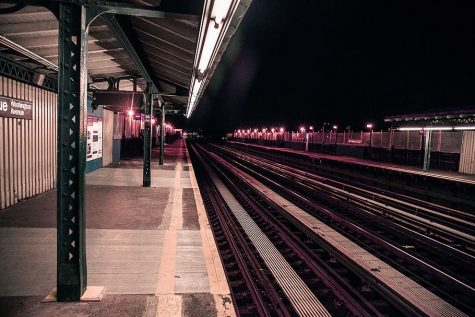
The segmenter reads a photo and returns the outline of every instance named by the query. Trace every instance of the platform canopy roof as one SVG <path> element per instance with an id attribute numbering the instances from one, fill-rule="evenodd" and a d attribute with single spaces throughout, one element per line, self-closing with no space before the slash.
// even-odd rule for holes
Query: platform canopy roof
<path id="1" fill-rule="evenodd" d="M 389 123 L 396 127 L 414 127 L 414 129 L 418 129 L 418 127 L 446 127 L 448 128 L 453 126 L 463 131 L 462 127 L 469 129 L 475 129 L 475 106 L 467 106 L 469 107 L 452 108 L 440 109 L 408 114 L 387 116 L 383 120 Z"/>
<path id="2" fill-rule="evenodd" d="M 138 91 L 143 90 L 147 81 L 154 83 L 154 92 L 160 94 L 164 101 L 171 103 L 178 111 L 189 116 L 198 103 L 203 92 L 210 80 L 231 38 L 250 4 L 251 0 L 216 0 L 184 1 L 146 0 L 114 1 L 79 1 L 91 7 L 97 4 L 108 9 L 91 23 L 89 28 L 88 49 L 88 81 L 90 90 L 108 90 L 133 91 L 135 81 Z M 58 51 L 58 22 L 54 14 L 42 5 L 56 2 L 33 0 L 17 2 L 27 4 L 18 11 L 0 14 L 0 58 L 4 61 L 12 62 L 44 74 L 53 79 L 57 77 Z M 12 7 L 15 1 L 9 3 L 0 3 L 0 9 Z M 2 67 L 1 73 L 6 74 L 6 67 Z"/>

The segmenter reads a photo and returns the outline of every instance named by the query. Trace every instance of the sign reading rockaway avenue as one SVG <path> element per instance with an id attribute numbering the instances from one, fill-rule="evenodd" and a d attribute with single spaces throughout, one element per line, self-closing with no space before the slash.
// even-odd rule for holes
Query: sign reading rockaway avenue
<path id="1" fill-rule="evenodd" d="M 7 97 L 0 96 L 0 117 L 9 117 L 14 118 L 27 119 L 32 120 L 32 111 L 33 103 L 28 101 L 15 99 Z"/>

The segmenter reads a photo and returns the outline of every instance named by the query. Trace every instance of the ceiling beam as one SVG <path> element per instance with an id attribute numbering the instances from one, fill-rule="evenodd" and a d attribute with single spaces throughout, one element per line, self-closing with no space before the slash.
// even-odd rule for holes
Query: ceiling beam
<path id="1" fill-rule="evenodd" d="M 200 16 L 187 14 L 175 13 L 170 12 L 160 11 L 153 7 L 147 6 L 141 6 L 101 1 L 89 1 L 89 3 L 93 3 L 95 2 L 98 4 L 91 4 L 89 6 L 97 10 L 103 10 L 104 13 L 113 14 L 126 15 L 138 17 L 156 18 L 179 19 L 194 21 L 200 21 Z"/>
<path id="2" fill-rule="evenodd" d="M 125 50 L 129 55 L 133 61 L 142 77 L 148 82 L 152 83 L 152 93 L 158 93 L 159 91 L 158 87 L 159 87 L 158 79 L 154 75 L 153 71 L 149 64 L 147 63 L 144 54 L 138 50 L 136 43 L 132 43 L 124 30 L 121 25 L 117 20 L 115 16 L 108 14 L 102 16 L 102 18 L 109 27 L 114 35 L 121 44 Z M 164 100 L 160 97 L 161 101 Z"/>

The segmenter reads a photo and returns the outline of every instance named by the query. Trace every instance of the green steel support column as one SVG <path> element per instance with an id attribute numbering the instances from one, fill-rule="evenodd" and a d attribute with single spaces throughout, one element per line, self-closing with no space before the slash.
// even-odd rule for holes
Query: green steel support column
<path id="1" fill-rule="evenodd" d="M 151 83 L 148 82 L 146 87 L 145 96 L 145 111 L 144 134 L 144 141 L 143 176 L 143 187 L 151 187 L 151 170 L 150 166 L 151 158 L 151 110 L 152 104 L 151 87 Z"/>
<path id="2" fill-rule="evenodd" d="M 163 165 L 164 163 L 164 154 L 165 134 L 165 111 L 166 113 L 165 107 L 165 103 L 163 102 L 161 102 L 161 121 L 160 130 L 161 128 L 160 135 L 160 150 L 159 165 Z"/>
<path id="3" fill-rule="evenodd" d="M 432 130 L 426 130 L 425 133 L 424 152 L 423 171 L 427 172 L 429 171 L 430 163 L 431 142 L 432 134 Z"/>
<path id="4" fill-rule="evenodd" d="M 87 42 L 86 9 L 78 4 L 60 3 L 59 8 L 59 40 L 58 104 L 57 191 L 57 301 L 79 301 L 87 286 L 85 231 L 85 201 L 84 180 L 86 157 L 87 81 Z"/>

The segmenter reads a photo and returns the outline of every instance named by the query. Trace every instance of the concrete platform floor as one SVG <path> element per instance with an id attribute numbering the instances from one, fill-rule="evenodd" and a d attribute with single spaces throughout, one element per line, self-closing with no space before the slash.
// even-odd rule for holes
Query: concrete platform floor
<path id="1" fill-rule="evenodd" d="M 142 162 L 138 159 L 121 162 L 86 175 L 86 202 L 88 285 L 106 286 L 106 297 L 99 303 L 39 303 L 56 284 L 56 191 L 51 190 L 0 212 L 0 316 L 208 316 L 231 316 L 235 313 L 230 302 L 229 289 L 204 209 L 191 165 L 188 161 L 185 145 L 181 140 L 167 147 L 164 166 L 158 166 L 156 151 L 152 164 L 152 188 L 142 188 Z"/>

